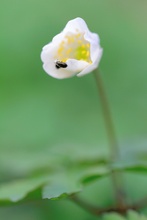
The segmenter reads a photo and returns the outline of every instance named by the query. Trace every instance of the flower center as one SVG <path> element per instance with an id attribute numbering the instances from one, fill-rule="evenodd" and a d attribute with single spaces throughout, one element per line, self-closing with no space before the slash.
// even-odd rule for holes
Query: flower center
<path id="1" fill-rule="evenodd" d="M 77 30 L 77 34 L 72 34 L 70 33 L 66 35 L 64 39 L 59 45 L 59 47 L 57 51 L 57 56 L 55 58 L 63 62 L 65 62 L 69 59 L 73 59 L 82 60 L 91 63 L 90 54 L 90 43 L 84 39 L 84 33 L 79 33 Z"/>

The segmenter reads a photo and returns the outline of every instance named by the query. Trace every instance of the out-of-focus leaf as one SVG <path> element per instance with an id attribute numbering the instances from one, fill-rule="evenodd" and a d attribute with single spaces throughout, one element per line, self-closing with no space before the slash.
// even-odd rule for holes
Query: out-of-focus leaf
<path id="1" fill-rule="evenodd" d="M 3 201 L 19 202 L 17 201 L 21 200 L 27 196 L 28 194 L 29 193 L 44 185 L 48 180 L 49 182 L 49 177 L 48 175 L 46 176 L 42 176 L 30 178 L 18 180 L 14 181 L 9 183 L 3 184 L 0 185 L 0 199 L 1 203 Z"/>
<path id="2" fill-rule="evenodd" d="M 61 171 L 54 175 L 53 180 L 48 184 L 44 186 L 42 190 L 42 194 L 43 198 L 54 199 L 60 198 L 71 194 L 76 193 L 82 190 L 85 184 L 86 184 L 90 182 L 94 179 L 97 179 L 102 177 L 108 174 L 109 172 L 109 170 L 104 166 L 98 165 L 99 166 L 85 167 L 78 166 L 69 168 L 65 170 L 61 170 Z"/>
<path id="3" fill-rule="evenodd" d="M 103 216 L 103 220 L 126 220 L 124 217 L 116 213 L 112 213 L 110 214 L 106 214 Z"/>
<path id="4" fill-rule="evenodd" d="M 115 169 L 121 169 L 129 171 L 134 171 L 143 172 L 141 171 L 147 172 L 147 141 L 146 139 L 132 140 L 126 143 L 122 143 L 121 149 L 120 152 L 121 157 L 114 163 L 112 167 Z"/>
<path id="5" fill-rule="evenodd" d="M 109 167 L 102 165 L 96 165 L 98 166 L 94 165 L 96 166 L 89 166 L 84 169 L 78 170 L 77 171 L 77 175 L 81 176 L 80 177 L 80 181 L 84 184 L 87 184 L 94 180 L 102 177 L 109 174 L 110 173 L 110 169 L 107 168 Z"/>
<path id="6" fill-rule="evenodd" d="M 96 166 L 91 166 L 90 168 L 86 167 L 76 166 L 71 165 L 71 167 L 65 168 L 62 163 L 62 165 L 59 169 L 52 171 L 52 172 L 45 175 L 44 173 L 39 175 L 40 176 L 34 177 L 30 177 L 30 176 L 23 179 L 18 180 L 3 184 L 0 185 L 0 204 L 6 203 L 6 201 L 15 202 L 17 202 L 23 200 L 29 194 L 27 193 L 33 193 L 36 189 L 40 189 L 42 192 L 42 196 L 40 195 L 39 199 L 46 199 L 44 198 L 51 199 L 56 199 L 81 191 L 84 186 L 84 184 L 90 182 L 94 177 L 98 178 L 102 177 L 110 172 L 109 171 L 106 167 L 100 165 Z M 35 198 L 30 196 L 28 197 L 33 200 Z"/>
<path id="7" fill-rule="evenodd" d="M 147 216 L 142 215 L 137 213 L 137 212 L 131 210 L 129 211 L 128 212 L 126 217 L 124 217 L 116 213 L 106 214 L 103 216 L 103 220 L 147 220 Z"/>
<path id="8" fill-rule="evenodd" d="M 112 164 L 112 169 L 117 170 L 131 171 L 142 172 L 147 172 L 147 163 L 146 161 L 132 160 L 128 161 L 130 160 L 120 160 L 122 161 L 118 161 Z"/>
<path id="9" fill-rule="evenodd" d="M 81 191 L 82 187 L 82 186 L 71 173 L 62 173 L 64 174 L 59 174 L 55 176 L 52 182 L 44 186 L 42 190 L 42 198 L 45 199 L 56 199 L 70 195 L 77 192 Z"/>
<path id="10" fill-rule="evenodd" d="M 39 197 L 41 199 L 56 199 L 76 193 L 83 189 L 85 184 L 90 184 L 92 181 L 110 174 L 112 170 L 129 171 L 139 171 L 147 171 L 147 164 L 145 160 L 139 160 L 133 156 L 129 161 L 129 157 L 124 160 L 117 161 L 110 165 L 109 161 L 104 157 L 100 157 L 94 160 L 92 158 L 87 161 L 83 158 L 86 157 L 87 159 L 87 155 L 78 158 L 78 160 L 74 160 L 74 158 L 69 158 L 65 155 L 59 156 L 58 152 L 54 153 L 52 152 L 51 156 L 52 160 L 47 161 L 47 156 L 43 165 L 39 169 L 39 165 L 35 171 L 35 166 L 32 170 L 33 176 L 32 178 L 31 175 L 27 175 L 22 179 L 18 180 L 8 183 L 0 185 L 0 204 L 6 203 L 6 201 L 15 202 L 22 201 L 25 197 L 27 201 L 27 194 L 32 193 L 37 189 L 39 189 L 41 193 Z M 34 199 L 31 194 L 29 199 Z M 37 174 L 37 177 L 34 176 Z"/>
<path id="11" fill-rule="evenodd" d="M 147 220 L 147 216 L 143 215 L 140 214 L 134 211 L 130 210 L 129 212 L 128 210 L 127 216 L 127 220 Z"/>

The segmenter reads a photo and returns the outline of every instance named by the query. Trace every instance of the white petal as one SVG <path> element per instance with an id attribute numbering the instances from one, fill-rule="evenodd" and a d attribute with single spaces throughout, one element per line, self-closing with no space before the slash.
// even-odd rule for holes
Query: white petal
<path id="1" fill-rule="evenodd" d="M 67 63 L 67 68 L 61 68 L 57 69 L 56 67 L 56 63 L 55 62 L 54 57 L 56 54 L 57 48 L 58 50 L 58 45 L 56 45 L 52 43 L 51 43 L 47 45 L 43 48 L 43 50 L 41 54 L 41 58 L 44 64 L 43 65 L 44 70 L 50 75 L 55 78 L 61 79 L 65 78 L 69 78 L 77 74 L 83 70 L 83 69 L 89 65 L 87 62 L 73 59 L 68 59 L 66 63 Z"/>
<path id="2" fill-rule="evenodd" d="M 41 56 L 41 60 L 44 62 L 48 62 L 51 56 L 53 57 L 53 52 L 55 55 L 56 52 L 55 47 L 56 47 L 52 42 L 46 45 L 42 48 Z"/>
<path id="3" fill-rule="evenodd" d="M 89 63 L 85 61 L 81 60 L 72 59 L 68 59 L 66 63 L 67 63 L 68 67 L 66 68 L 71 70 L 70 71 L 78 73 L 80 72 L 89 65 Z"/>
<path id="4" fill-rule="evenodd" d="M 83 19 L 78 17 L 79 18 L 76 18 L 72 20 L 69 21 L 63 30 L 64 33 L 70 32 L 73 33 L 77 33 L 77 31 L 84 33 L 85 32 L 89 31 L 89 30 L 86 23 Z"/>
<path id="5" fill-rule="evenodd" d="M 56 68 L 54 63 L 48 62 L 49 63 L 44 63 L 43 66 L 44 70 L 51 76 L 55 78 L 60 79 L 69 78 L 75 75 L 77 73 L 73 72 L 70 72 L 72 71 L 62 68 L 58 69 Z"/>
<path id="6" fill-rule="evenodd" d="M 89 30 L 85 22 L 82 18 L 76 18 L 74 19 L 69 21 L 66 25 L 62 32 L 58 34 L 53 38 L 52 42 L 56 43 L 60 43 L 68 33 L 73 33 L 73 34 L 77 33 L 77 29 L 80 32 L 85 33 L 89 31 Z"/>

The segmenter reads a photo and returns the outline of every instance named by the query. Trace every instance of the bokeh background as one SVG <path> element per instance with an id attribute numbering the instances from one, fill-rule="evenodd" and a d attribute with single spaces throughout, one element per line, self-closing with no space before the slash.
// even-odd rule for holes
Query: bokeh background
<path id="1" fill-rule="evenodd" d="M 38 0 L 0 0 L 0 22 L 1 26 L 0 41 L 0 159 L 0 182 L 7 182 L 25 175 L 35 168 L 40 168 L 52 161 L 52 151 L 67 157 L 87 154 L 91 156 L 96 152 L 100 154 L 108 152 L 107 139 L 94 77 L 90 74 L 82 78 L 75 77 L 70 79 L 62 80 L 53 79 L 43 71 L 40 55 L 43 46 L 52 40 L 53 36 L 60 32 L 68 21 L 76 17 L 82 17 L 87 23 L 91 31 L 99 34 L 104 52 L 100 65 L 111 108 L 120 146 L 126 150 L 146 148 L 147 142 L 146 136 L 147 132 L 147 27 L 147 0 L 131 0 L 127 1 L 113 0 L 93 0 L 89 1 L 85 0 L 64 1 Z M 65 219 L 84 219 L 97 219 L 91 216 L 68 200 L 60 201 L 41 201 L 0 208 L 0 219 L 22 220 Z M 84 190 L 83 196 L 100 205 L 109 205 L 112 201 L 112 186 L 108 177 L 95 182 Z M 140 198 L 146 191 L 147 177 L 144 173 L 140 174 L 134 174 L 128 173 L 126 177 L 127 190 L 132 199 Z"/>

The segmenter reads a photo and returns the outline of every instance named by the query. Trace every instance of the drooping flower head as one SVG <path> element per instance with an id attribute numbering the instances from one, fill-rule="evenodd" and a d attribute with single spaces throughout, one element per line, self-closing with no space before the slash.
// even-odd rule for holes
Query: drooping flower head
<path id="1" fill-rule="evenodd" d="M 43 62 L 43 67 L 46 72 L 53 77 L 58 79 L 69 78 L 75 75 L 82 76 L 91 72 L 98 67 L 102 54 L 102 48 L 100 47 L 100 43 L 99 36 L 95 33 L 90 32 L 85 22 L 82 18 L 77 18 L 68 22 L 64 29 L 60 34 L 56 35 L 50 43 L 43 47 L 41 54 L 41 58 Z"/>

